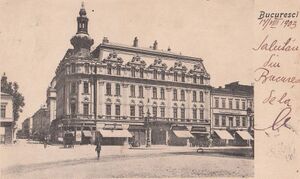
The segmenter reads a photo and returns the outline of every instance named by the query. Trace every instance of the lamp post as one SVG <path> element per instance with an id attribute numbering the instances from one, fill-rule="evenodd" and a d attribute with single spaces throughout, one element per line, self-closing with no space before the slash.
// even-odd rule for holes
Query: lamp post
<path id="1" fill-rule="evenodd" d="M 254 125 L 252 115 L 253 117 L 253 112 L 251 108 L 247 108 L 247 115 L 249 119 L 249 123 L 248 132 L 253 135 L 254 135 L 253 130 Z M 251 140 L 249 140 L 249 146 L 250 144 L 252 148 L 253 154 L 254 152 L 254 143 L 251 145 Z"/>
<path id="2" fill-rule="evenodd" d="M 146 115 L 145 119 L 144 123 L 145 121 L 146 131 L 146 147 L 150 147 L 150 130 L 149 126 L 150 112 L 149 110 L 150 106 L 150 100 L 148 97 L 147 108 L 147 117 Z"/>

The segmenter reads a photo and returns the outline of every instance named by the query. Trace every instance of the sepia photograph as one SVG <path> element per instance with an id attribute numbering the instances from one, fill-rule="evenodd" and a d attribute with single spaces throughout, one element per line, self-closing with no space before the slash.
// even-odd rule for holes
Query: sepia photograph
<path id="1" fill-rule="evenodd" d="M 251 0 L 240 1 L 236 0 L 223 1 L 217 0 L 190 0 L 184 1 L 174 0 L 154 1 L 138 0 L 107 0 L 91 1 L 83 0 L 46 1 L 30 0 L 1 0 L 0 55 L 1 95 L 0 160 L 1 178 L 198 178 L 209 177 L 218 178 L 227 177 L 250 178 L 255 176 L 254 166 L 255 162 L 254 147 L 255 143 L 254 126 L 256 118 L 254 107 L 254 73 L 252 45 L 254 41 L 253 15 L 255 2 Z"/>

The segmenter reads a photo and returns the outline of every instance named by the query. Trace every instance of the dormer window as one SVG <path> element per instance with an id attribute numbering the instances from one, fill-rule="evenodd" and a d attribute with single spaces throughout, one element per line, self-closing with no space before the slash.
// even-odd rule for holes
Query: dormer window
<path id="1" fill-rule="evenodd" d="M 71 64 L 71 72 L 74 73 L 76 72 L 76 68 L 75 64 Z"/>
<path id="2" fill-rule="evenodd" d="M 121 75 L 121 67 L 119 66 L 117 66 L 117 75 Z"/>
<path id="3" fill-rule="evenodd" d="M 177 81 L 178 74 L 176 73 L 178 72 L 174 72 L 174 81 Z"/>
<path id="4" fill-rule="evenodd" d="M 161 71 L 161 79 L 164 80 L 165 80 L 165 72 L 163 71 Z"/>
<path id="5" fill-rule="evenodd" d="M 204 84 L 204 77 L 202 75 L 200 78 L 200 84 Z"/>
<path id="6" fill-rule="evenodd" d="M 197 76 L 195 74 L 193 77 L 193 83 L 197 83 Z"/>
<path id="7" fill-rule="evenodd" d="M 157 79 L 157 70 L 154 70 L 153 73 L 153 78 L 156 79 Z"/>
<path id="8" fill-rule="evenodd" d="M 182 73 L 181 80 L 183 82 L 185 82 L 185 75 L 186 74 Z"/>
<path id="9" fill-rule="evenodd" d="M 140 78 L 144 78 L 144 69 L 142 67 L 140 70 Z"/>
<path id="10" fill-rule="evenodd" d="M 107 74 L 112 74 L 112 69 L 111 65 L 107 65 Z"/>
<path id="11" fill-rule="evenodd" d="M 135 77 L 135 68 L 133 66 L 131 69 L 131 77 Z"/>

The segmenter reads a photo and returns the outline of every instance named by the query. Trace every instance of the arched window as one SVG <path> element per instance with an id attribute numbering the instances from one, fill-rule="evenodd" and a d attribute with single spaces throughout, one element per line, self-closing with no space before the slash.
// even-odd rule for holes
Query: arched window
<path id="1" fill-rule="evenodd" d="M 114 95 L 118 96 L 122 95 L 120 93 L 121 90 L 120 89 L 120 84 L 116 84 L 116 94 Z"/>
<path id="2" fill-rule="evenodd" d="M 143 86 L 139 86 L 139 98 L 143 98 Z"/>
<path id="3" fill-rule="evenodd" d="M 106 85 L 106 95 L 112 96 L 111 95 L 111 85 L 112 84 L 108 83 Z"/>
<path id="4" fill-rule="evenodd" d="M 178 74 L 176 73 L 178 72 L 174 72 L 174 81 L 177 81 Z"/>
<path id="5" fill-rule="evenodd" d="M 193 91 L 193 102 L 196 102 L 197 100 L 197 95 L 196 91 Z"/>
<path id="6" fill-rule="evenodd" d="M 153 73 L 153 78 L 156 79 L 157 79 L 157 70 L 154 70 Z"/>
<path id="7" fill-rule="evenodd" d="M 200 91 L 200 102 L 204 102 L 204 96 L 202 91 Z"/>
<path id="8" fill-rule="evenodd" d="M 200 120 L 203 120 L 204 118 L 204 109 L 200 109 Z"/>
<path id="9" fill-rule="evenodd" d="M 177 101 L 177 89 L 174 89 L 173 92 L 173 100 Z"/>
<path id="10" fill-rule="evenodd" d="M 156 99 L 157 99 L 157 88 L 155 87 L 153 87 L 153 98 Z"/>
<path id="11" fill-rule="evenodd" d="M 181 90 L 181 101 L 184 101 L 185 99 L 185 91 L 183 90 Z"/>
<path id="12" fill-rule="evenodd" d="M 180 108 L 181 112 L 181 119 L 185 119 L 185 108 L 183 107 Z"/>
<path id="13" fill-rule="evenodd" d="M 135 97 L 135 87 L 136 86 L 132 85 L 130 87 L 130 97 Z"/>
<path id="14" fill-rule="evenodd" d="M 121 75 L 121 68 L 118 64 L 117 69 L 117 75 Z"/>
<path id="15" fill-rule="evenodd" d="M 161 99 L 165 99 L 165 92 L 164 88 L 161 88 L 160 92 L 161 96 Z"/>

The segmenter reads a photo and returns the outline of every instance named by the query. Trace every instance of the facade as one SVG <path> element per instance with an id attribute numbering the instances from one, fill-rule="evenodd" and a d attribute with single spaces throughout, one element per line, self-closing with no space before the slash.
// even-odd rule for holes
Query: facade
<path id="1" fill-rule="evenodd" d="M 34 139 L 39 140 L 43 140 L 45 136 L 49 134 L 50 124 L 50 119 L 48 115 L 49 115 L 49 113 L 46 106 L 44 105 L 38 109 L 32 117 L 32 135 Z"/>
<path id="2" fill-rule="evenodd" d="M 13 98 L 11 95 L 1 92 L 1 99 L 0 101 L 1 105 L 1 109 L 0 128 L 0 144 L 8 144 L 12 143 L 14 136 L 14 129 L 15 123 L 13 117 Z"/>
<path id="3" fill-rule="evenodd" d="M 206 142 L 210 129 L 210 93 L 211 89 L 210 82 L 210 76 L 204 67 L 202 59 L 173 53 L 170 48 L 165 51 L 159 50 L 157 41 L 149 48 L 139 47 L 137 38 L 135 38 L 132 45 L 123 45 L 109 42 L 108 38 L 104 38 L 101 44 L 91 53 L 90 48 L 93 44 L 93 40 L 88 33 L 88 19 L 83 6 L 79 13 L 77 31 L 76 35 L 72 37 L 71 42 L 74 48 L 68 50 L 56 70 L 56 118 L 52 123 L 53 137 L 57 139 L 62 138 L 65 132 L 72 132 L 79 143 L 89 143 L 94 141 L 97 133 L 102 136 L 103 144 L 123 144 L 129 138 L 142 146 L 148 141 L 153 145 L 157 144 L 164 145 L 194 145 Z M 192 136 L 194 140 L 187 140 Z"/>
<path id="4" fill-rule="evenodd" d="M 22 126 L 22 135 L 26 138 L 31 138 L 32 136 L 32 126 L 33 124 L 32 117 L 28 117 L 30 118 L 27 118 L 23 121 Z"/>
<path id="5" fill-rule="evenodd" d="M 253 118 L 254 120 L 253 111 L 254 107 L 253 102 L 254 95 L 253 86 L 241 85 L 237 82 L 233 82 L 225 85 L 225 88 L 213 88 L 211 93 L 212 115 L 212 132 L 214 140 L 214 145 L 249 145 L 253 138 Z"/>

